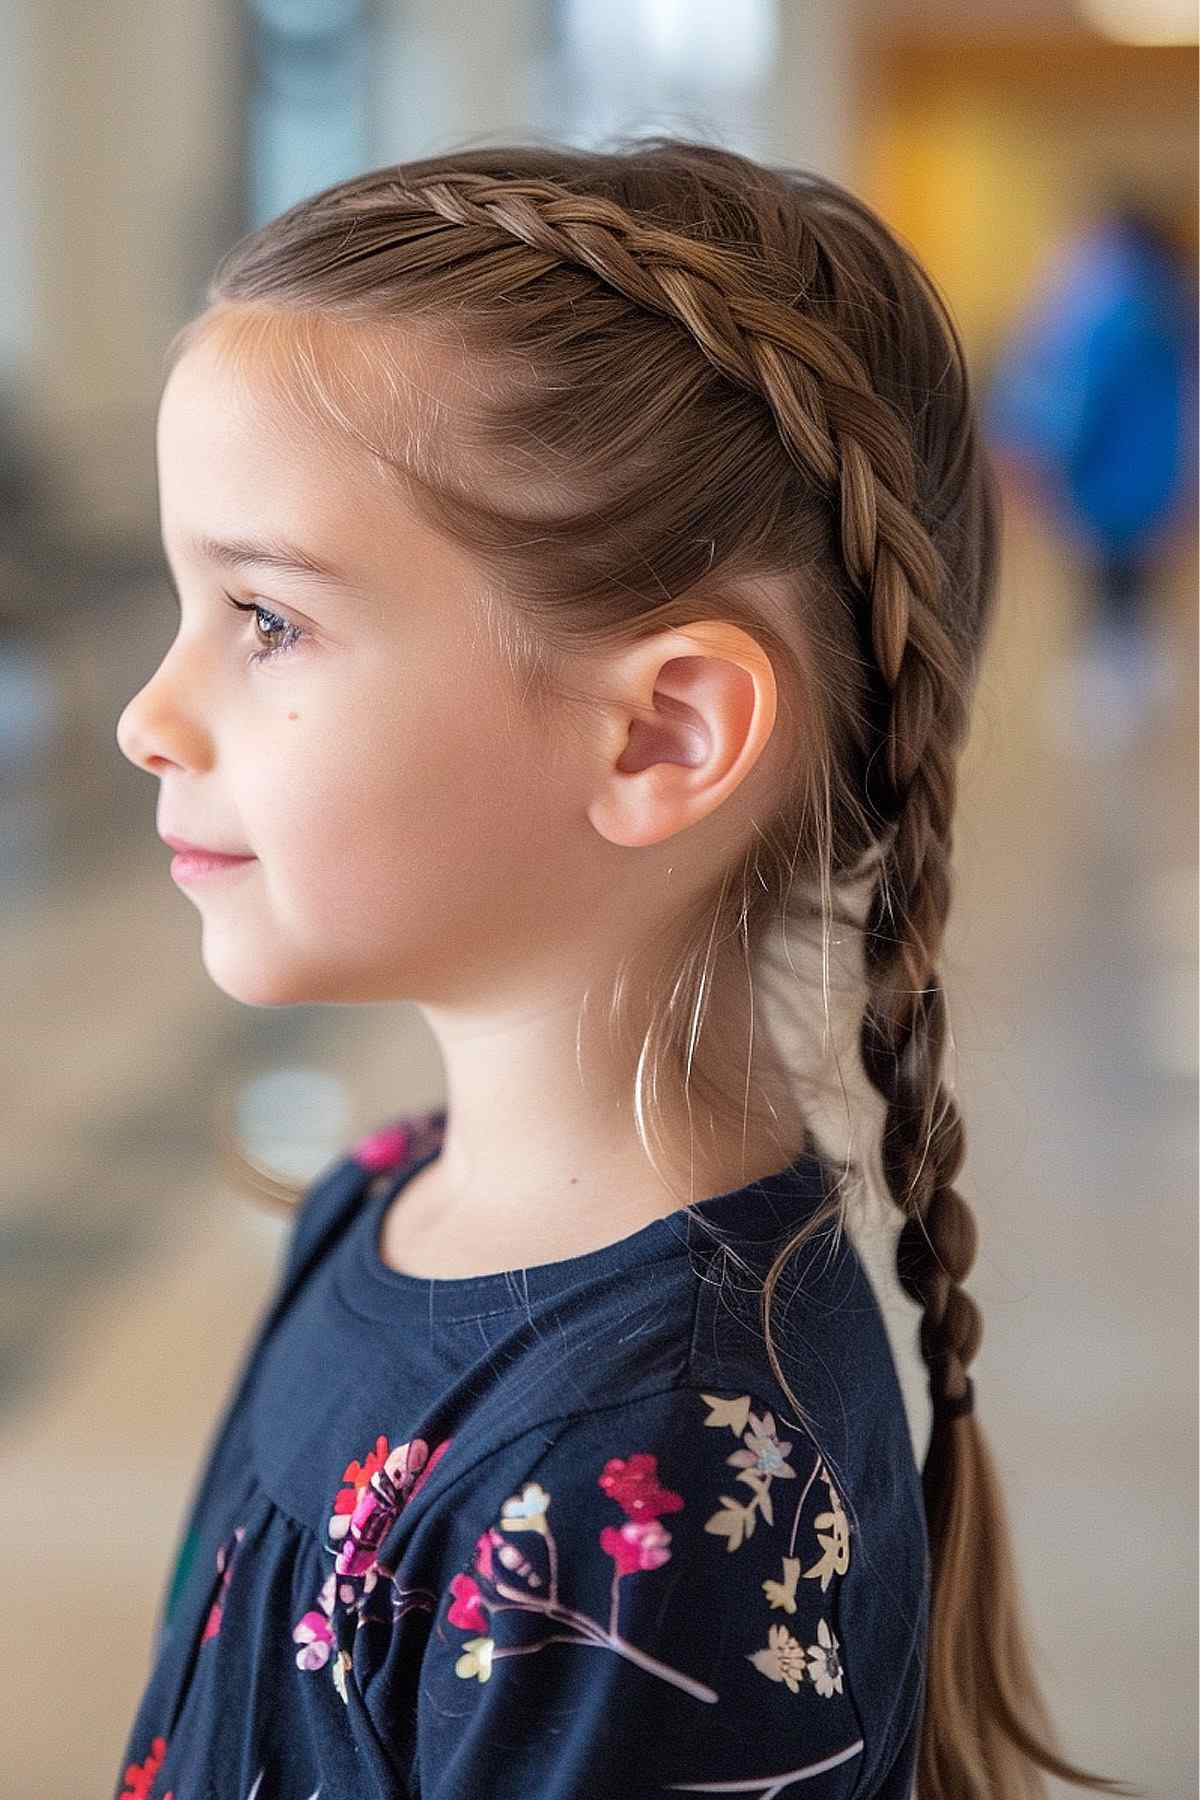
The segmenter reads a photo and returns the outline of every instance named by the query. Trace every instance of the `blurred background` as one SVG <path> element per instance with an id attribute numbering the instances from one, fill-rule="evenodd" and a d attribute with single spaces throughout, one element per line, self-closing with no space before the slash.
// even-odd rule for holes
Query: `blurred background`
<path id="1" fill-rule="evenodd" d="M 980 1255 L 968 1282 L 986 1322 L 974 1375 L 1008 1498 L 1044 1685 L 1069 1756 L 1165 1800 L 1196 1794 L 1197 729 L 1196 387 L 1197 95 L 1195 7 L 1166 0 L 640 0 L 108 0 L 0 0 L 0 872 L 6 1029 L 0 1204 L 0 1496 L 5 1616 L 2 1794 L 21 1800 L 107 1795 L 148 1667 L 151 1631 L 179 1520 L 227 1386 L 277 1275 L 286 1219 L 270 1179 L 308 1180 L 368 1129 L 442 1101 L 439 1056 L 412 1007 L 244 1009 L 215 989 L 200 966 L 196 909 L 173 884 L 155 826 L 157 785 L 123 759 L 114 740 L 119 711 L 155 668 L 174 632 L 156 520 L 154 433 L 162 354 L 228 244 L 296 199 L 358 170 L 475 141 L 667 131 L 818 169 L 860 192 L 920 254 L 954 309 L 1005 488 L 1000 612 L 963 769 L 955 904 L 944 962 L 969 1156 L 960 1185 L 980 1219 Z M 890 1238 L 863 1243 L 893 1338 L 919 1460 L 929 1427 L 914 1310 L 895 1287 Z M 231 1135 L 264 1175 L 257 1201 L 232 1180 L 223 1147 Z"/>

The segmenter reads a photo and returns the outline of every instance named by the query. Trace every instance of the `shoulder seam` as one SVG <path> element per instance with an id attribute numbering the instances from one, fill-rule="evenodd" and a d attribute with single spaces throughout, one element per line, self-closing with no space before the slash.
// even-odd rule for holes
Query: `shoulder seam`
<path id="1" fill-rule="evenodd" d="M 443 1487 L 432 1479 L 421 1492 L 426 1495 L 432 1490 L 438 1499 L 489 1459 L 509 1449 L 534 1432 L 547 1430 L 551 1426 L 561 1425 L 562 1430 L 555 1432 L 538 1452 L 537 1462 L 552 1448 L 570 1425 L 671 1394 L 696 1394 L 702 1397 L 709 1392 L 735 1391 L 748 1395 L 758 1411 L 768 1410 L 776 1417 L 783 1417 L 775 1407 L 759 1399 L 757 1390 L 748 1383 L 672 1383 L 658 1389 L 583 1409 L 574 1409 L 540 1418 L 483 1450 L 465 1468 L 459 1469 Z M 810 1435 L 798 1421 L 786 1419 L 787 1427 L 803 1432 L 807 1441 L 812 1442 Z"/>

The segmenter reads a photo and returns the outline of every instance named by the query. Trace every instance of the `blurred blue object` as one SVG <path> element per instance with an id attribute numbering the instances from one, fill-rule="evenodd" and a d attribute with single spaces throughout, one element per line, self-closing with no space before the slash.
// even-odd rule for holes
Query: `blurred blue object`
<path id="1" fill-rule="evenodd" d="M 1093 547 L 1100 561 L 1135 556 L 1178 510 L 1195 467 L 1196 325 L 1195 286 L 1182 254 L 1150 212 L 1131 202 L 1120 204 L 1062 248 L 1038 301 L 996 362 L 984 410 L 985 427 L 996 445 L 1033 460 L 1049 479 L 1050 497 L 1066 515 L 1064 522 Z"/>
<path id="2" fill-rule="evenodd" d="M 1172 532 L 1193 507 L 1196 468 L 1196 287 L 1191 267 L 1169 230 L 1143 204 L 1117 191 L 1099 210 L 1095 221 L 1061 247 L 1031 308 L 995 362 L 981 414 L 993 448 L 1033 470 L 1041 498 L 1081 552 L 1091 588 L 1079 644 L 1044 672 L 1043 723 L 1058 748 L 1085 758 L 1123 752 L 1171 705 L 1178 687 L 1177 660 L 1154 608 L 1155 591 Z"/>

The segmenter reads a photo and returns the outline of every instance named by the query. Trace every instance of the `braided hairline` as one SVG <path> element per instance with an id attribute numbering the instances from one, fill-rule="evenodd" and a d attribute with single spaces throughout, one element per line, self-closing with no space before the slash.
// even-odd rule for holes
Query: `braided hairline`
<path id="1" fill-rule="evenodd" d="M 886 758 L 896 799 L 896 832 L 868 914 L 870 997 L 863 1025 L 864 1065 L 888 1104 L 883 1136 L 911 1172 L 905 1182 L 889 1151 L 888 1184 L 908 1218 L 899 1244 L 909 1293 L 924 1308 L 921 1336 L 925 1360 L 967 1367 L 982 1331 L 979 1311 L 959 1286 L 974 1257 L 974 1215 L 951 1184 L 965 1156 L 960 1114 L 937 1074 L 944 1040 L 945 996 L 933 966 L 947 913 L 957 738 L 934 730 L 945 722 L 934 650 L 945 648 L 924 607 L 915 633 L 911 596 L 933 593 L 940 573 L 937 551 L 915 519 L 916 471 L 911 442 L 893 411 L 874 394 L 867 369 L 853 351 L 821 322 L 747 291 L 745 262 L 717 246 L 636 219 L 613 201 L 579 196 L 542 179 L 509 180 L 451 169 L 403 191 L 451 223 L 500 231 L 565 263 L 582 266 L 637 303 L 680 321 L 720 373 L 766 399 L 790 457 L 828 494 L 839 491 L 841 548 L 848 572 L 871 597 L 872 647 L 892 699 Z M 910 900 L 921 895 L 932 944 L 910 916 Z M 901 1058 L 915 1048 L 919 1054 L 914 1080 L 901 1074 Z M 895 926 L 892 932 L 870 931 L 873 915 Z M 919 1269 L 912 1263 L 918 1235 L 923 1242 Z"/>
<path id="2" fill-rule="evenodd" d="M 407 202 L 416 197 L 447 222 L 505 233 L 561 262 L 586 268 L 628 298 L 682 323 L 719 372 L 767 401 L 789 454 L 828 496 L 842 483 L 842 550 L 851 576 L 866 588 L 875 578 L 880 554 L 898 560 L 909 585 L 921 592 L 936 580 L 936 554 L 931 546 L 921 555 L 912 526 L 917 477 L 911 445 L 895 413 L 874 393 L 869 372 L 854 351 L 820 321 L 748 290 L 746 258 L 683 233 L 640 222 L 616 203 L 599 196 L 580 196 L 545 180 L 500 181 L 471 172 L 450 170 L 399 191 Z M 876 645 L 880 663 L 890 682 L 897 673 L 903 636 L 895 632 Z"/>

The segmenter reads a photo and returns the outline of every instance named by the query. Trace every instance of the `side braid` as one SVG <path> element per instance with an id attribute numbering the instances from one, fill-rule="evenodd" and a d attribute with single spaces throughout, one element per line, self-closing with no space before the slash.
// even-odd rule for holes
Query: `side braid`
<path id="1" fill-rule="evenodd" d="M 888 1101 L 881 1155 L 888 1186 L 907 1216 L 896 1246 L 897 1273 L 905 1292 L 923 1308 L 919 1345 L 931 1371 L 929 1387 L 935 1435 L 962 1413 L 947 1403 L 962 1399 L 966 1411 L 974 1394 L 966 1372 L 982 1341 L 982 1314 L 961 1286 L 975 1259 L 977 1235 L 973 1213 L 952 1184 L 966 1156 L 959 1109 L 939 1078 L 946 1033 L 946 998 L 933 964 L 948 908 L 951 841 L 931 824 L 923 779 L 917 779 L 904 806 L 889 861 L 874 892 L 866 923 L 866 958 L 870 996 L 860 1037 L 865 1072 Z M 939 748 L 930 753 L 934 762 L 949 760 Z"/>

